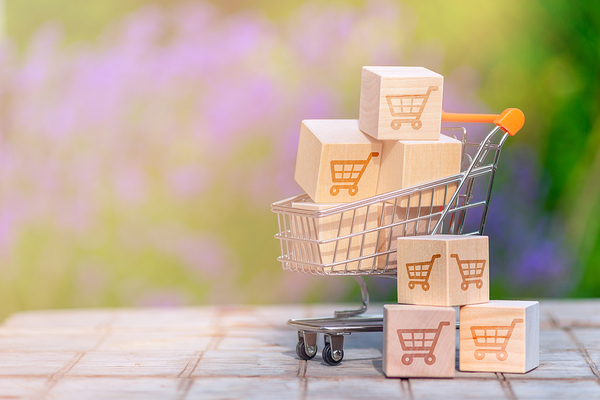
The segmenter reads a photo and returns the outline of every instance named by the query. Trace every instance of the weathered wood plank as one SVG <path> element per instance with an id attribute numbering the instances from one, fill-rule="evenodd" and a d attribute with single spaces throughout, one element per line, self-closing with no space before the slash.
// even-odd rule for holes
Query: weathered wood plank
<path id="1" fill-rule="evenodd" d="M 597 381 L 587 380 L 580 381 L 560 380 L 546 380 L 542 381 L 534 380 L 522 380 L 520 381 L 511 381 L 510 385 L 517 398 L 517 399 L 544 400 L 583 399 L 595 399 L 600 398 L 600 386 Z"/>
<path id="2" fill-rule="evenodd" d="M 333 315 L 334 310 L 353 308 L 357 304 L 343 305 L 320 304 L 308 305 L 198 307 L 166 309 L 66 310 L 27 312 L 13 315 L 0 328 L 0 398 L 75 399 L 232 398 L 355 398 L 376 397 L 425 399 L 450 397 L 503 399 L 568 398 L 595 398 L 600 396 L 600 312 L 600 301 L 541 301 L 540 366 L 526 374 L 467 373 L 456 371 L 454 379 L 386 379 L 382 371 L 382 333 L 353 334 L 345 337 L 345 358 L 339 366 L 324 365 L 320 355 L 323 344 L 322 334 L 318 339 L 319 352 L 312 361 L 300 361 L 296 355 L 297 332 L 284 324 L 287 319 Z M 378 303 L 369 309 L 373 313 L 382 312 Z"/>

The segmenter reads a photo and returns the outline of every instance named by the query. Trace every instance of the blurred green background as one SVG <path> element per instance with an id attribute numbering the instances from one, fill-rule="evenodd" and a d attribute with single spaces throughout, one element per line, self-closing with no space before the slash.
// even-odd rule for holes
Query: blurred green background
<path id="1" fill-rule="evenodd" d="M 357 118 L 362 65 L 420 65 L 445 75 L 444 107 L 447 111 L 494 112 L 516 106 L 526 113 L 525 128 L 508 142 L 501 158 L 488 224 L 492 256 L 492 298 L 583 297 L 600 296 L 600 107 L 600 9 L 592 3 L 560 1 L 303 1 L 235 0 L 222 2 L 115 0 L 80 2 L 61 0 L 5 0 L 5 33 L 0 58 L 0 315 L 35 308 L 357 300 L 358 291 L 351 278 L 310 276 L 285 272 L 277 262 L 276 217 L 270 211 L 270 203 L 301 191 L 292 180 L 300 120 L 312 118 Z M 394 301 L 394 285 L 373 279 L 373 299 Z"/>

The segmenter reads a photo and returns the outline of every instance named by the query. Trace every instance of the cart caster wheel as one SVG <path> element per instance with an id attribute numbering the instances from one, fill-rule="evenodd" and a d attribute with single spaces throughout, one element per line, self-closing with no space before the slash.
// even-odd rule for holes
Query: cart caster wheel
<path id="1" fill-rule="evenodd" d="M 331 187 L 330 192 L 330 193 L 332 196 L 336 196 L 339 192 L 339 187 L 333 186 L 335 187 Z"/>
<path id="2" fill-rule="evenodd" d="M 430 287 L 431 286 L 427 283 L 423 283 L 422 288 L 424 291 L 428 291 Z"/>
<path id="3" fill-rule="evenodd" d="M 329 365 L 334 366 L 340 364 L 343 358 L 344 354 L 343 350 L 338 351 L 341 354 L 336 354 L 336 358 L 332 353 L 331 347 L 328 343 L 323 349 L 322 354 L 323 361 Z"/>
<path id="4" fill-rule="evenodd" d="M 468 289 L 469 284 L 465 282 L 464 281 L 461 285 L 461 289 L 464 291 L 467 291 Z"/>
<path id="5" fill-rule="evenodd" d="M 305 348 L 305 344 L 303 340 L 300 340 L 297 344 L 296 349 L 296 353 L 298 357 L 302 360 L 310 360 L 315 357 L 315 356 L 317 352 L 316 350 L 316 346 L 315 345 L 315 350 L 313 354 L 311 355 L 307 353 Z"/>
<path id="6" fill-rule="evenodd" d="M 483 281 L 480 280 L 476 282 L 476 287 L 479 289 L 481 289 L 483 285 Z"/>
<path id="7" fill-rule="evenodd" d="M 497 353 L 496 352 L 496 356 L 499 361 L 505 361 L 507 359 L 508 355 L 506 351 L 501 351 Z"/>
<path id="8" fill-rule="evenodd" d="M 412 125 L 411 123 L 413 129 L 417 130 L 421 128 L 422 124 L 423 123 L 419 120 L 415 120 L 417 121 L 412 122 Z"/>
<path id="9" fill-rule="evenodd" d="M 358 192 L 358 188 L 357 186 L 353 186 L 349 188 L 349 192 L 350 196 L 353 196 L 357 194 Z"/>
<path id="10" fill-rule="evenodd" d="M 479 350 L 476 350 L 474 354 L 475 359 L 479 360 L 483 360 L 485 356 L 484 352 Z"/>
<path id="11" fill-rule="evenodd" d="M 425 357 L 424 360 L 427 365 L 433 365 L 435 363 L 436 359 L 437 358 L 433 355 L 429 355 Z"/>
<path id="12" fill-rule="evenodd" d="M 394 130 L 398 130 L 399 129 L 401 125 L 399 121 L 394 120 L 393 122 L 392 120 L 391 126 Z"/>
<path id="13" fill-rule="evenodd" d="M 411 355 L 405 354 L 404 353 L 401 360 L 403 364 L 408 366 L 409 365 L 413 362 L 413 357 Z"/>
<path id="14" fill-rule="evenodd" d="M 411 290 L 415 288 L 415 283 L 413 282 L 409 282 L 408 285 L 409 289 L 411 289 Z"/>

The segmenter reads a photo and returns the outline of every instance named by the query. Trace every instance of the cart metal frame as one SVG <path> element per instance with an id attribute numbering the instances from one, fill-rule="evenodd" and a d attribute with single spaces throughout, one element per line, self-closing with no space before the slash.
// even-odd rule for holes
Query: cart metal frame
<path id="1" fill-rule="evenodd" d="M 485 231 L 494 178 L 501 150 L 508 136 L 513 135 L 522 127 L 524 120 L 522 112 L 516 109 L 508 109 L 499 116 L 493 115 L 480 116 L 475 122 L 494 122 L 497 126 L 479 143 L 468 143 L 465 128 L 442 128 L 443 134 L 459 134 L 462 145 L 462 171 L 458 174 L 416 186 L 387 193 L 323 210 L 314 211 L 291 207 L 296 202 L 311 201 L 307 194 L 303 194 L 272 203 L 272 211 L 277 214 L 279 231 L 275 236 L 280 242 L 281 254 L 278 258 L 284 270 L 313 274 L 353 276 L 361 289 L 362 305 L 356 310 L 336 311 L 333 317 L 298 319 L 291 319 L 286 323 L 298 331 L 297 355 L 304 360 L 311 360 L 317 354 L 317 333 L 324 334 L 323 361 L 331 365 L 337 365 L 342 361 L 344 336 L 357 332 L 379 332 L 383 330 L 383 315 L 362 315 L 367 311 L 369 303 L 368 288 L 363 276 L 372 276 L 395 279 L 397 272 L 395 237 L 404 236 L 442 234 L 469 235 L 481 235 Z M 321 218 L 339 218 L 339 232 L 342 232 L 342 221 L 347 221 L 351 215 L 352 226 L 351 233 L 320 241 L 317 232 L 317 220 Z M 365 218 L 364 224 L 355 224 L 358 214 L 378 211 L 379 221 L 378 226 L 373 228 L 368 226 Z M 358 256 L 350 256 L 350 245 L 339 247 L 348 250 L 338 252 L 338 245 L 344 241 L 360 240 L 363 246 Z M 369 254 L 364 252 L 365 240 L 377 234 L 377 249 Z M 325 244 L 334 249 L 333 261 L 324 264 L 322 251 Z M 502 125 L 502 118 L 506 119 L 518 112 L 516 122 L 511 121 L 509 129 Z M 462 120 L 463 114 L 447 114 L 450 121 Z M 406 208 L 406 216 L 399 216 L 394 210 Z M 473 221 L 466 218 L 478 211 L 481 215 Z M 444 207 L 436 205 L 436 199 L 443 196 Z M 410 210 L 417 207 L 417 216 L 410 215 Z M 391 216 L 383 210 L 393 210 Z M 478 190 L 480 185 L 485 190 Z"/>

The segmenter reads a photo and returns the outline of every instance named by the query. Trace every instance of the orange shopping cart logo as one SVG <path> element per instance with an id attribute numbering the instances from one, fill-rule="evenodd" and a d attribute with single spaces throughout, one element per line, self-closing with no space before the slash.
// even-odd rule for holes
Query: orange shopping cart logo
<path id="1" fill-rule="evenodd" d="M 481 289 L 483 285 L 483 280 L 481 279 L 483 275 L 486 262 L 486 260 L 461 260 L 457 254 L 451 254 L 451 257 L 455 258 L 463 281 L 460 288 L 464 291 L 468 290 L 469 284 L 474 283 L 478 289 Z"/>
<path id="2" fill-rule="evenodd" d="M 494 353 L 499 361 L 505 361 L 508 357 L 508 353 L 506 352 L 506 348 L 511 337 L 514 329 L 517 323 L 524 323 L 523 319 L 518 318 L 513 320 L 510 326 L 473 326 L 470 328 L 475 345 L 477 348 L 474 353 L 474 357 L 478 360 L 483 360 L 485 357 L 485 353 Z"/>
<path id="3" fill-rule="evenodd" d="M 330 161 L 332 181 L 334 184 L 330 189 L 330 195 L 335 196 L 339 193 L 340 189 L 348 189 L 349 195 L 353 196 L 358 193 L 358 184 L 372 157 L 380 156 L 378 152 L 371 152 L 366 160 L 334 160 Z"/>
<path id="4" fill-rule="evenodd" d="M 431 272 L 434 263 L 436 259 L 441 257 L 441 254 L 436 254 L 432 256 L 430 261 L 421 262 L 413 263 L 407 263 L 406 266 L 409 279 L 408 286 L 410 290 L 414 289 L 416 284 L 420 284 L 424 291 L 428 291 L 430 287 L 428 282 Z"/>
<path id="5" fill-rule="evenodd" d="M 415 130 L 421 129 L 422 123 L 420 119 L 432 91 L 436 91 L 440 88 L 437 86 L 430 86 L 425 94 L 419 95 L 387 95 L 386 97 L 391 115 L 394 118 L 391 123 L 391 127 L 395 130 L 399 129 L 402 123 L 411 123 L 412 128 Z"/>
<path id="6" fill-rule="evenodd" d="M 401 360 L 404 365 L 411 365 L 415 357 L 424 358 L 424 362 L 428 365 L 433 365 L 436 361 L 435 355 L 433 354 L 441 332 L 442 328 L 450 325 L 450 321 L 441 321 L 436 329 L 398 329 L 397 332 L 402 349 L 405 353 L 403 355 Z"/>

